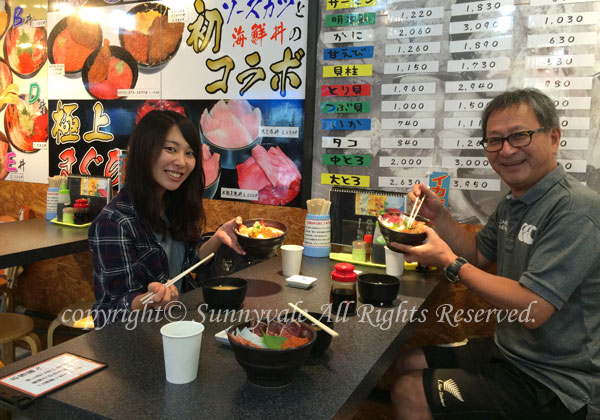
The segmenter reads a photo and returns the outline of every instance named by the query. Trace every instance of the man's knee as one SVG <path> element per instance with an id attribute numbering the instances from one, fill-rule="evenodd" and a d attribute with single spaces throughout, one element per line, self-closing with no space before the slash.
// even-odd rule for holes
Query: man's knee
<path id="1" fill-rule="evenodd" d="M 402 376 L 394 383 L 391 392 L 391 396 L 394 409 L 395 418 L 400 419 L 431 419 L 431 413 L 428 406 L 423 386 L 422 371 L 416 371 L 414 370 Z"/>
<path id="2" fill-rule="evenodd" d="M 428 367 L 426 359 L 423 352 L 421 348 L 414 349 L 408 350 L 400 353 L 395 362 L 395 371 L 397 377 L 401 376 L 408 372 L 415 370 L 420 370 L 424 369 Z"/>

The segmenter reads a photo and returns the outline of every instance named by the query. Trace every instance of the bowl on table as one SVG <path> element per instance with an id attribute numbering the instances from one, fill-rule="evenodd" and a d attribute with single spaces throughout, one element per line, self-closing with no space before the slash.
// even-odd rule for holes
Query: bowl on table
<path id="1" fill-rule="evenodd" d="M 299 321 L 308 323 L 314 328 L 317 334 L 316 340 L 310 352 L 310 356 L 320 356 L 330 345 L 332 340 L 332 336 L 326 332 L 302 315 L 302 314 L 295 312 L 293 317 Z M 334 328 L 334 323 L 331 317 L 325 314 L 314 312 L 308 312 L 308 314 L 312 316 L 328 327 L 332 329 Z"/>
<path id="2" fill-rule="evenodd" d="M 365 304 L 383 305 L 391 304 L 398 294 L 400 286 L 400 282 L 398 278 L 390 275 L 373 273 L 363 273 L 358 276 L 358 288 L 359 294 Z"/>
<path id="3" fill-rule="evenodd" d="M 391 245 L 392 242 L 413 246 L 420 245 L 426 240 L 427 236 L 426 232 L 413 233 L 406 231 L 396 230 L 385 225 L 382 220 L 382 215 L 378 219 L 381 233 L 385 240 L 388 247 L 395 252 L 403 252 Z M 432 227 L 431 221 L 423 217 L 417 215 L 414 221 L 422 222 L 427 226 Z M 400 213 L 407 217 L 409 216 L 405 213 Z"/>
<path id="4" fill-rule="evenodd" d="M 247 290 L 247 281 L 244 279 L 233 277 L 216 277 L 206 281 L 202 286 L 204 299 L 207 304 L 211 307 L 218 308 L 237 308 L 241 306 L 245 298 Z"/>
<path id="5" fill-rule="evenodd" d="M 267 387 L 279 387 L 291 383 L 303 364 L 308 359 L 311 349 L 317 338 L 317 331 L 307 323 L 301 322 L 303 337 L 309 338 L 308 342 L 300 346 L 283 349 L 273 349 L 252 347 L 247 345 L 242 344 L 232 338 L 230 334 L 238 329 L 241 330 L 245 327 L 249 327 L 252 321 L 248 321 L 234 326 L 229 329 L 228 338 L 234 352 L 236 360 L 246 373 L 248 381 L 256 385 Z"/>
<path id="6" fill-rule="evenodd" d="M 248 227 L 252 227 L 257 222 L 263 222 L 265 226 L 275 228 L 283 231 L 283 234 L 272 238 L 255 238 L 244 235 L 239 232 L 239 226 L 234 229 L 239 244 L 248 256 L 260 259 L 274 256 L 284 241 L 287 234 L 287 226 L 280 222 L 274 220 L 264 219 L 249 219 L 243 221 L 242 224 Z"/>

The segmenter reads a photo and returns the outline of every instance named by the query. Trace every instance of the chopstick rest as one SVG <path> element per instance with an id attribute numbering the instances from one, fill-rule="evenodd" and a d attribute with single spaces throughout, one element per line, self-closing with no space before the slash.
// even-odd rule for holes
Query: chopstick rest
<path id="1" fill-rule="evenodd" d="M 313 277 L 298 275 L 294 275 L 287 278 L 286 281 L 287 285 L 291 287 L 306 289 L 310 288 L 313 283 L 316 282 L 317 278 Z"/>

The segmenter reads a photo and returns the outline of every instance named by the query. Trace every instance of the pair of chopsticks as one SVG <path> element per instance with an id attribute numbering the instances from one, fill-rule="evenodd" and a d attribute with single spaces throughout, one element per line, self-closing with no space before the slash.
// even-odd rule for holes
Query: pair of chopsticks
<path id="1" fill-rule="evenodd" d="M 301 314 L 316 325 L 329 334 L 333 337 L 335 337 L 339 336 L 339 334 L 324 324 L 322 323 L 312 316 L 292 303 L 288 303 L 288 305 Z"/>
<path id="2" fill-rule="evenodd" d="M 213 258 L 215 254 L 211 253 L 206 257 L 186 270 L 167 282 L 164 286 L 168 287 L 172 285 L 177 281 L 191 272 L 191 271 Z M 151 302 L 155 292 L 149 292 L 141 298 L 141 304 L 145 305 Z"/>
<path id="3" fill-rule="evenodd" d="M 319 215 L 324 215 L 329 214 L 331 203 L 330 201 L 324 199 L 319 198 L 315 199 L 307 200 L 307 210 L 308 214 Z"/>
<path id="4" fill-rule="evenodd" d="M 425 196 L 423 196 L 421 200 L 422 201 L 419 201 L 419 197 L 416 198 L 415 203 L 414 203 L 408 220 L 407 225 L 408 228 L 413 227 L 412 226 L 415 221 L 415 219 L 422 205 L 425 200 Z"/>

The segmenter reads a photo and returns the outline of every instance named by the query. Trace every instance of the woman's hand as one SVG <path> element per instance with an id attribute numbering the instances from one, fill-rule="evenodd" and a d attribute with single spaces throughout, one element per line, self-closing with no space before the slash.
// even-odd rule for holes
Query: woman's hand
<path id="1" fill-rule="evenodd" d="M 406 262 L 418 262 L 426 266 L 432 266 L 444 268 L 451 264 L 457 257 L 446 242 L 445 243 L 433 229 L 427 226 L 423 229 L 427 235 L 427 240 L 423 245 L 415 246 L 411 246 L 393 242 L 390 244 L 394 247 L 404 252 Z"/>
<path id="2" fill-rule="evenodd" d="M 232 249 L 239 254 L 243 255 L 247 254 L 240 246 L 237 239 L 234 229 L 238 226 L 242 224 L 242 218 L 238 216 L 225 223 L 217 230 L 213 236 L 217 238 L 221 243 L 226 245 Z"/>
<path id="3" fill-rule="evenodd" d="M 179 293 L 175 285 L 172 285 L 168 287 L 164 284 L 157 282 L 153 282 L 148 285 L 148 292 L 153 292 L 154 294 L 150 302 L 144 306 L 154 309 L 159 309 L 172 301 L 177 300 Z M 144 308 L 141 299 L 146 296 L 146 293 L 139 295 L 132 301 L 132 310 L 140 310 Z"/>
<path id="4" fill-rule="evenodd" d="M 412 191 L 408 195 L 409 199 L 414 203 L 418 197 L 425 197 L 425 201 L 419 211 L 419 215 L 429 219 L 434 220 L 445 211 L 445 207 L 443 203 L 436 194 L 429 189 L 425 184 L 414 184 Z"/>

